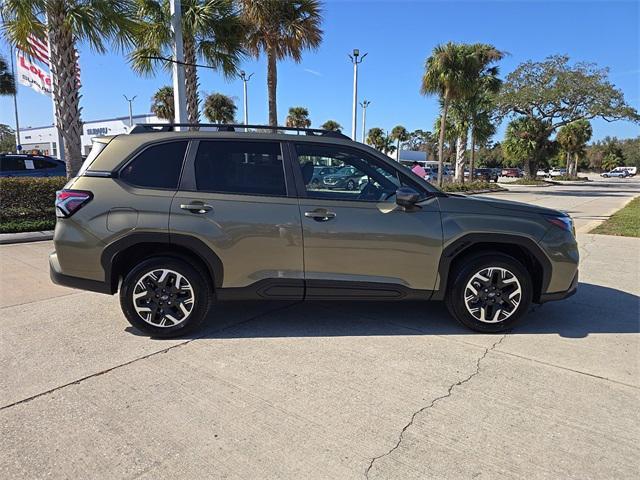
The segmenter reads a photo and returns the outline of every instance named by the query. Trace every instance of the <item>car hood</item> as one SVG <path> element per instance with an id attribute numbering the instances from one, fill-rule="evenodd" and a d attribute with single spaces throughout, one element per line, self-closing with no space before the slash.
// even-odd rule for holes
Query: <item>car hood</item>
<path id="1" fill-rule="evenodd" d="M 514 215 L 518 213 L 540 214 L 558 216 L 566 216 L 567 214 L 558 210 L 538 206 L 525 203 L 498 199 L 475 195 L 471 196 L 459 194 L 448 194 L 449 201 L 445 201 L 441 202 L 445 209 L 460 208 L 464 211 L 478 211 L 478 213 L 486 212 L 487 209 L 495 209 L 505 211 L 511 211 Z"/>

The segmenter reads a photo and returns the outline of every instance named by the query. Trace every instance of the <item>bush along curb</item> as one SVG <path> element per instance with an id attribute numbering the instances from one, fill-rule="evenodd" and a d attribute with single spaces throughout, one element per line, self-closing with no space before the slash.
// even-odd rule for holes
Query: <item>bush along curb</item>
<path id="1" fill-rule="evenodd" d="M 48 231 L 25 232 L 15 233 L 6 233 L 0 234 L 0 245 L 23 243 L 41 241 L 49 240 L 53 239 L 54 230 Z"/>

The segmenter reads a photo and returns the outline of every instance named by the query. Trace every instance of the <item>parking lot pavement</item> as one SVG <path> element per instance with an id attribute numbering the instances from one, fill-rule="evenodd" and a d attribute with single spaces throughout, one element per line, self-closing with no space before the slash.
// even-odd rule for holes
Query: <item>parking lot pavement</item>
<path id="1" fill-rule="evenodd" d="M 117 298 L 47 286 L 46 261 L 38 256 L 51 249 L 50 242 L 0 247 L 3 277 L 0 346 L 0 478 L 494 478 L 637 478 L 640 455 L 640 316 L 639 239 L 579 234 L 582 258 L 580 291 L 570 299 L 537 307 L 508 335 L 472 334 L 452 321 L 440 303 L 285 303 L 220 305 L 199 337 L 165 341 L 148 339 L 130 328 L 120 312 Z M 542 195 L 538 200 L 587 212 L 579 194 L 563 195 L 561 186 L 555 199 Z M 604 208 L 627 199 L 616 193 L 616 201 L 591 202 L 595 215 L 605 215 Z M 29 280 L 6 268 L 5 259 L 12 258 L 12 270 L 24 264 Z M 540 195 L 525 191 L 500 194 L 526 201 L 526 195 Z"/>
<path id="2" fill-rule="evenodd" d="M 583 233 L 588 232 L 623 206 L 634 197 L 640 195 L 640 177 L 622 179 L 614 178 L 605 179 L 596 175 L 589 175 L 591 182 L 574 185 L 557 185 L 538 187 L 514 185 L 507 183 L 503 184 L 509 191 L 490 194 L 486 196 L 534 204 L 550 208 L 560 209 L 569 213 L 575 221 L 577 231 Z"/>

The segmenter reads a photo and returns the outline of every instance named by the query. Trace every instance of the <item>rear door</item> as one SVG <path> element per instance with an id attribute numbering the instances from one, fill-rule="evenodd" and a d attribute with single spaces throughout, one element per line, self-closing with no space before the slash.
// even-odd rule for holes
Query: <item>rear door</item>
<path id="1" fill-rule="evenodd" d="M 285 168 L 281 143 L 277 141 L 214 139 L 212 140 L 192 140 L 180 188 L 172 202 L 170 220 L 170 236 L 192 236 L 204 243 L 220 260 L 223 271 L 222 288 L 217 291 L 218 298 L 232 298 L 272 297 L 292 299 L 302 299 L 304 292 L 302 238 L 299 208 L 289 166 Z"/>
<path id="2" fill-rule="evenodd" d="M 395 204 L 395 191 L 402 185 L 415 186 L 407 175 L 398 171 L 376 157 L 356 148 L 337 145 L 301 142 L 293 146 L 294 165 L 297 169 L 298 190 L 301 191 L 300 206 L 303 230 L 306 291 L 307 298 L 357 297 L 396 298 L 407 295 L 417 295 L 421 298 L 427 298 L 435 287 L 442 244 L 442 226 L 437 198 L 432 196 L 421 203 L 421 208 L 406 212 Z M 309 181 L 314 165 L 328 165 L 355 169 L 355 188 L 343 182 L 339 188 L 313 185 Z"/>

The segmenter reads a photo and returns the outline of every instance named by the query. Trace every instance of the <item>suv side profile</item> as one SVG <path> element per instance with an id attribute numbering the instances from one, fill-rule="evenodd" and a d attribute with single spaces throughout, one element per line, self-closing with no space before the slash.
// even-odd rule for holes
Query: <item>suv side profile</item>
<path id="1" fill-rule="evenodd" d="M 256 299 L 444 300 L 451 314 L 467 327 L 482 332 L 499 332 L 510 328 L 532 305 L 573 295 L 578 283 L 578 251 L 571 218 L 560 211 L 519 203 L 442 192 L 378 151 L 337 133 L 305 129 L 306 135 L 230 131 L 229 125 L 219 131 L 174 131 L 166 125 L 158 132 L 151 126 L 137 127 L 129 134 L 94 139 L 94 147 L 79 173 L 58 193 L 56 203 L 58 219 L 54 236 L 55 251 L 50 255 L 51 279 L 58 284 L 109 294 L 119 292 L 122 311 L 133 326 L 155 337 L 177 337 L 199 328 L 216 302 Z M 311 184 L 316 166 L 328 164 L 354 170 L 354 176 L 367 178 L 352 189 L 322 188 Z"/>

